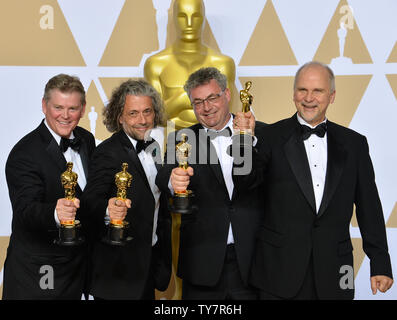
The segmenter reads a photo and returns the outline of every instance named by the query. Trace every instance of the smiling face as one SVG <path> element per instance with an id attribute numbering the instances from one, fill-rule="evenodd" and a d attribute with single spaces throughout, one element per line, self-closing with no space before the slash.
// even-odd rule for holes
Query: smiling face
<path id="1" fill-rule="evenodd" d="M 143 96 L 127 95 L 125 100 L 125 104 L 121 115 L 119 121 L 122 126 L 124 131 L 131 137 L 136 140 L 144 140 L 146 132 L 154 127 L 154 123 L 155 113 L 152 103 L 152 99 L 148 96 Z"/>
<path id="2" fill-rule="evenodd" d="M 179 38 L 185 41 L 194 41 L 200 38 L 201 34 L 204 17 L 204 6 L 201 0 L 176 0 L 174 7 L 174 14 L 175 16 L 177 29 L 179 34 Z"/>
<path id="3" fill-rule="evenodd" d="M 223 93 L 216 80 L 212 79 L 209 83 L 201 85 L 190 90 L 190 98 L 192 103 L 212 97 L 217 97 L 216 99 L 207 99 L 202 106 L 198 107 L 194 106 L 193 109 L 197 119 L 202 125 L 210 129 L 219 130 L 223 128 L 229 120 L 230 116 L 229 106 L 230 98 L 230 92 L 227 87 Z M 207 101 L 212 100 L 212 102 Z"/>
<path id="4" fill-rule="evenodd" d="M 325 115 L 329 104 L 334 102 L 335 96 L 335 91 L 331 92 L 331 84 L 328 71 L 324 67 L 317 65 L 311 65 L 301 70 L 296 81 L 293 98 L 298 114 L 308 123 L 314 127 L 325 119 Z"/>
<path id="5" fill-rule="evenodd" d="M 69 138 L 71 133 L 78 124 L 80 119 L 84 116 L 85 106 L 81 104 L 81 93 L 75 91 L 69 92 L 62 92 L 57 89 L 52 89 L 47 102 L 44 98 L 42 101 L 42 110 L 45 115 L 46 121 L 50 128 L 57 134 L 62 137 Z"/>

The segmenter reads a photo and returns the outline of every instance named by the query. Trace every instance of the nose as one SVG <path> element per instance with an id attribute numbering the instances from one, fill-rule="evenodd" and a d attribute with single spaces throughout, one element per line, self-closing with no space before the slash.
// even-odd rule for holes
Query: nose
<path id="1" fill-rule="evenodd" d="M 304 100 L 307 102 L 312 102 L 314 100 L 314 96 L 312 92 L 311 91 L 307 91 L 306 96 L 305 94 Z"/>
<path id="2" fill-rule="evenodd" d="M 211 107 L 210 102 L 206 99 L 204 99 L 203 102 L 203 110 L 205 111 L 209 111 Z"/>
<path id="3" fill-rule="evenodd" d="M 146 118 L 142 112 L 140 114 L 139 112 L 138 119 L 139 124 L 143 124 L 142 125 L 146 124 L 147 120 L 146 122 Z"/>
<path id="4" fill-rule="evenodd" d="M 187 25 L 188 27 L 192 27 L 192 15 L 187 15 L 186 20 L 187 18 Z"/>
<path id="5" fill-rule="evenodd" d="M 65 119 L 67 119 L 69 116 L 69 111 L 65 108 L 62 113 L 62 117 Z"/>

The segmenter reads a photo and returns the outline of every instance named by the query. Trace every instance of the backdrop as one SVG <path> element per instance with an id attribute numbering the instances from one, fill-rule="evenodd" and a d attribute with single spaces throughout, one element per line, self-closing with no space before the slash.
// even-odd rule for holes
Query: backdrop
<path id="1" fill-rule="evenodd" d="M 251 91 L 254 97 L 253 109 L 258 119 L 270 123 L 292 115 L 295 109 L 292 99 L 293 78 L 298 66 L 313 59 L 330 64 L 336 75 L 336 102 L 329 107 L 328 118 L 351 128 L 367 136 L 386 222 L 389 247 L 394 270 L 397 270 L 397 157 L 395 121 L 397 117 L 397 3 L 393 0 L 299 0 L 204 0 L 206 11 L 203 39 L 206 44 L 233 58 L 236 64 L 235 94 L 246 80 L 254 81 Z M 113 88 L 127 77 L 143 77 L 143 65 L 147 57 L 163 49 L 175 39 L 171 0 L 0 0 L 0 82 L 2 121 L 0 128 L 0 165 L 2 169 L 0 173 L 0 280 L 11 228 L 12 212 L 5 179 L 4 166 L 10 150 L 21 137 L 38 126 L 43 117 L 41 103 L 44 87 L 49 78 L 60 72 L 78 75 L 87 91 L 87 110 L 81 125 L 94 133 L 98 143 L 110 135 L 102 125 L 101 110 L 107 102 Z M 363 253 L 359 229 L 354 216 L 351 225 L 355 257 L 356 299 L 397 299 L 397 285 L 385 294 L 371 295 L 369 280 L 369 260 Z M 235 99 L 233 108 L 238 108 L 239 101 Z"/>

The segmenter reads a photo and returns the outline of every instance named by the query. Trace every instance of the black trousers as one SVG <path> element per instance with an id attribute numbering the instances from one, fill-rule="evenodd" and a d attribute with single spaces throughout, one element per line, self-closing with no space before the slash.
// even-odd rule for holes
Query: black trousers
<path id="1" fill-rule="evenodd" d="M 154 254 L 155 250 L 153 248 L 151 257 L 150 268 L 148 275 L 142 295 L 138 300 L 155 300 L 155 290 L 154 265 L 155 261 Z M 106 300 L 106 299 L 95 296 L 94 295 L 94 300 Z"/>
<path id="2" fill-rule="evenodd" d="M 228 245 L 227 248 L 223 267 L 220 278 L 217 284 L 211 287 L 205 286 L 195 285 L 183 279 L 182 288 L 182 300 L 257 300 L 259 297 L 258 290 L 253 287 L 245 285 L 242 280 L 236 256 L 234 245 Z"/>
<path id="3" fill-rule="evenodd" d="M 264 291 L 260 291 L 260 299 L 263 300 L 319 300 L 318 296 L 315 283 L 314 272 L 313 260 L 311 255 L 309 263 L 304 280 L 301 287 L 298 292 L 294 297 L 290 298 L 284 298 L 276 296 Z"/>

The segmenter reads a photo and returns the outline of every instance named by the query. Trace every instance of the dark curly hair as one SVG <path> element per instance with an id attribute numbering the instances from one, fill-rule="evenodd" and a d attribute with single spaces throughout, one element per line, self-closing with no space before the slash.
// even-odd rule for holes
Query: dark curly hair
<path id="1" fill-rule="evenodd" d="M 134 80 L 129 78 L 113 90 L 110 100 L 103 110 L 103 122 L 109 132 L 115 132 L 120 130 L 122 126 L 119 121 L 119 119 L 123 111 L 127 94 L 128 95 L 141 96 L 147 96 L 151 98 L 153 107 L 155 114 L 154 123 L 154 127 L 165 124 L 165 115 L 163 103 L 159 93 L 147 82 L 142 79 Z"/>

